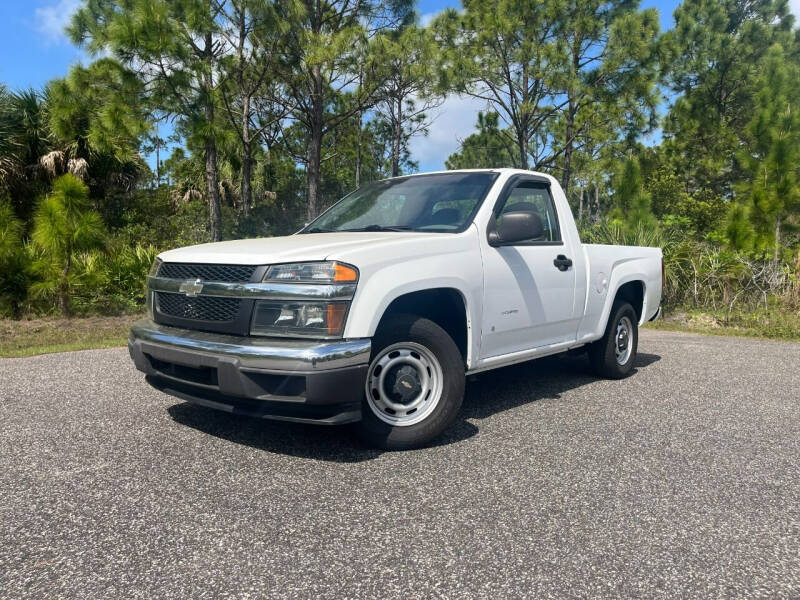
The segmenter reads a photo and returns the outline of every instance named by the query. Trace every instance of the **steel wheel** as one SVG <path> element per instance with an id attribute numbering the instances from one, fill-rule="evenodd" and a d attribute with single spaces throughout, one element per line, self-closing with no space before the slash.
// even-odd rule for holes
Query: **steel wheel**
<path id="1" fill-rule="evenodd" d="M 631 321 L 627 316 L 623 316 L 619 321 L 617 325 L 614 341 L 616 358 L 617 364 L 621 366 L 626 364 L 631 357 L 633 346 L 633 326 Z"/>
<path id="2" fill-rule="evenodd" d="M 382 350 L 371 363 L 368 371 L 366 383 L 366 394 L 368 406 L 380 420 L 392 426 L 401 427 L 413 425 L 422 421 L 430 415 L 436 407 L 442 395 L 444 378 L 441 364 L 435 355 L 426 347 L 413 342 L 399 342 L 391 345 Z"/>

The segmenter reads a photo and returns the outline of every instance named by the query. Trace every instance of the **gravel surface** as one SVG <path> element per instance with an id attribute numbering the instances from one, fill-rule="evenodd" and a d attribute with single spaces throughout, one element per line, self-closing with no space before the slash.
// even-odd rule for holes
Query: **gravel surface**
<path id="1" fill-rule="evenodd" d="M 625 381 L 601 381 L 590 376 L 584 357 L 552 358 L 479 375 L 468 383 L 463 417 L 437 446 L 407 453 L 383 453 L 362 447 L 347 430 L 257 421 L 191 406 L 148 388 L 122 348 L 0 360 L 0 598 L 214 598 L 741 597 L 800 597 L 800 344 L 643 331 L 637 372 Z"/>

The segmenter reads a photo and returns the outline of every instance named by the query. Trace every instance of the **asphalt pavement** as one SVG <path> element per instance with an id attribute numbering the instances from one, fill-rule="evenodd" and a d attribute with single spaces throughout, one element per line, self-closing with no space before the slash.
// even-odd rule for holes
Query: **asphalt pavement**
<path id="1" fill-rule="evenodd" d="M 373 598 L 800 597 L 800 344 L 646 331 L 642 335 L 636 372 L 623 382 L 594 379 L 583 356 L 552 358 L 482 374 L 468 383 L 462 418 L 435 446 L 413 452 L 385 453 L 363 447 L 346 428 L 326 428 L 253 420 L 195 407 L 148 388 L 122 348 L 0 360 L 0 598 Z"/>

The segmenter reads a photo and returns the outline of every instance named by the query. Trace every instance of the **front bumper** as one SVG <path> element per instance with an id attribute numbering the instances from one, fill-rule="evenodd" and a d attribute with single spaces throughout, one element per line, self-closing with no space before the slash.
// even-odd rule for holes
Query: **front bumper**
<path id="1" fill-rule="evenodd" d="M 145 373 L 150 384 L 164 392 L 190 402 L 229 412 L 271 419 L 329 424 L 339 424 L 357 421 L 361 419 L 361 403 L 371 347 L 370 339 L 325 341 L 283 340 L 254 337 L 231 336 L 165 326 L 144 318 L 133 325 L 128 342 L 129 352 L 138 370 Z"/>

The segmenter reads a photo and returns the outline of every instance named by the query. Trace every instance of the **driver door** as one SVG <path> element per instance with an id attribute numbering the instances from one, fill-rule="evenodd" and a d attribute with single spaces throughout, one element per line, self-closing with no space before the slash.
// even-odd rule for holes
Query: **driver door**
<path id="1" fill-rule="evenodd" d="M 481 343 L 481 358 L 487 358 L 575 340 L 577 324 L 575 313 L 575 269 L 570 267 L 562 271 L 553 262 L 560 255 L 569 254 L 559 223 L 557 210 L 547 183 L 522 177 L 512 181 L 500 196 L 492 216 L 495 222 L 505 213 L 519 211 L 532 211 L 538 214 L 543 224 L 542 235 L 510 245 L 495 247 L 489 246 L 485 235 L 481 235 L 484 281 L 484 314 Z"/>

